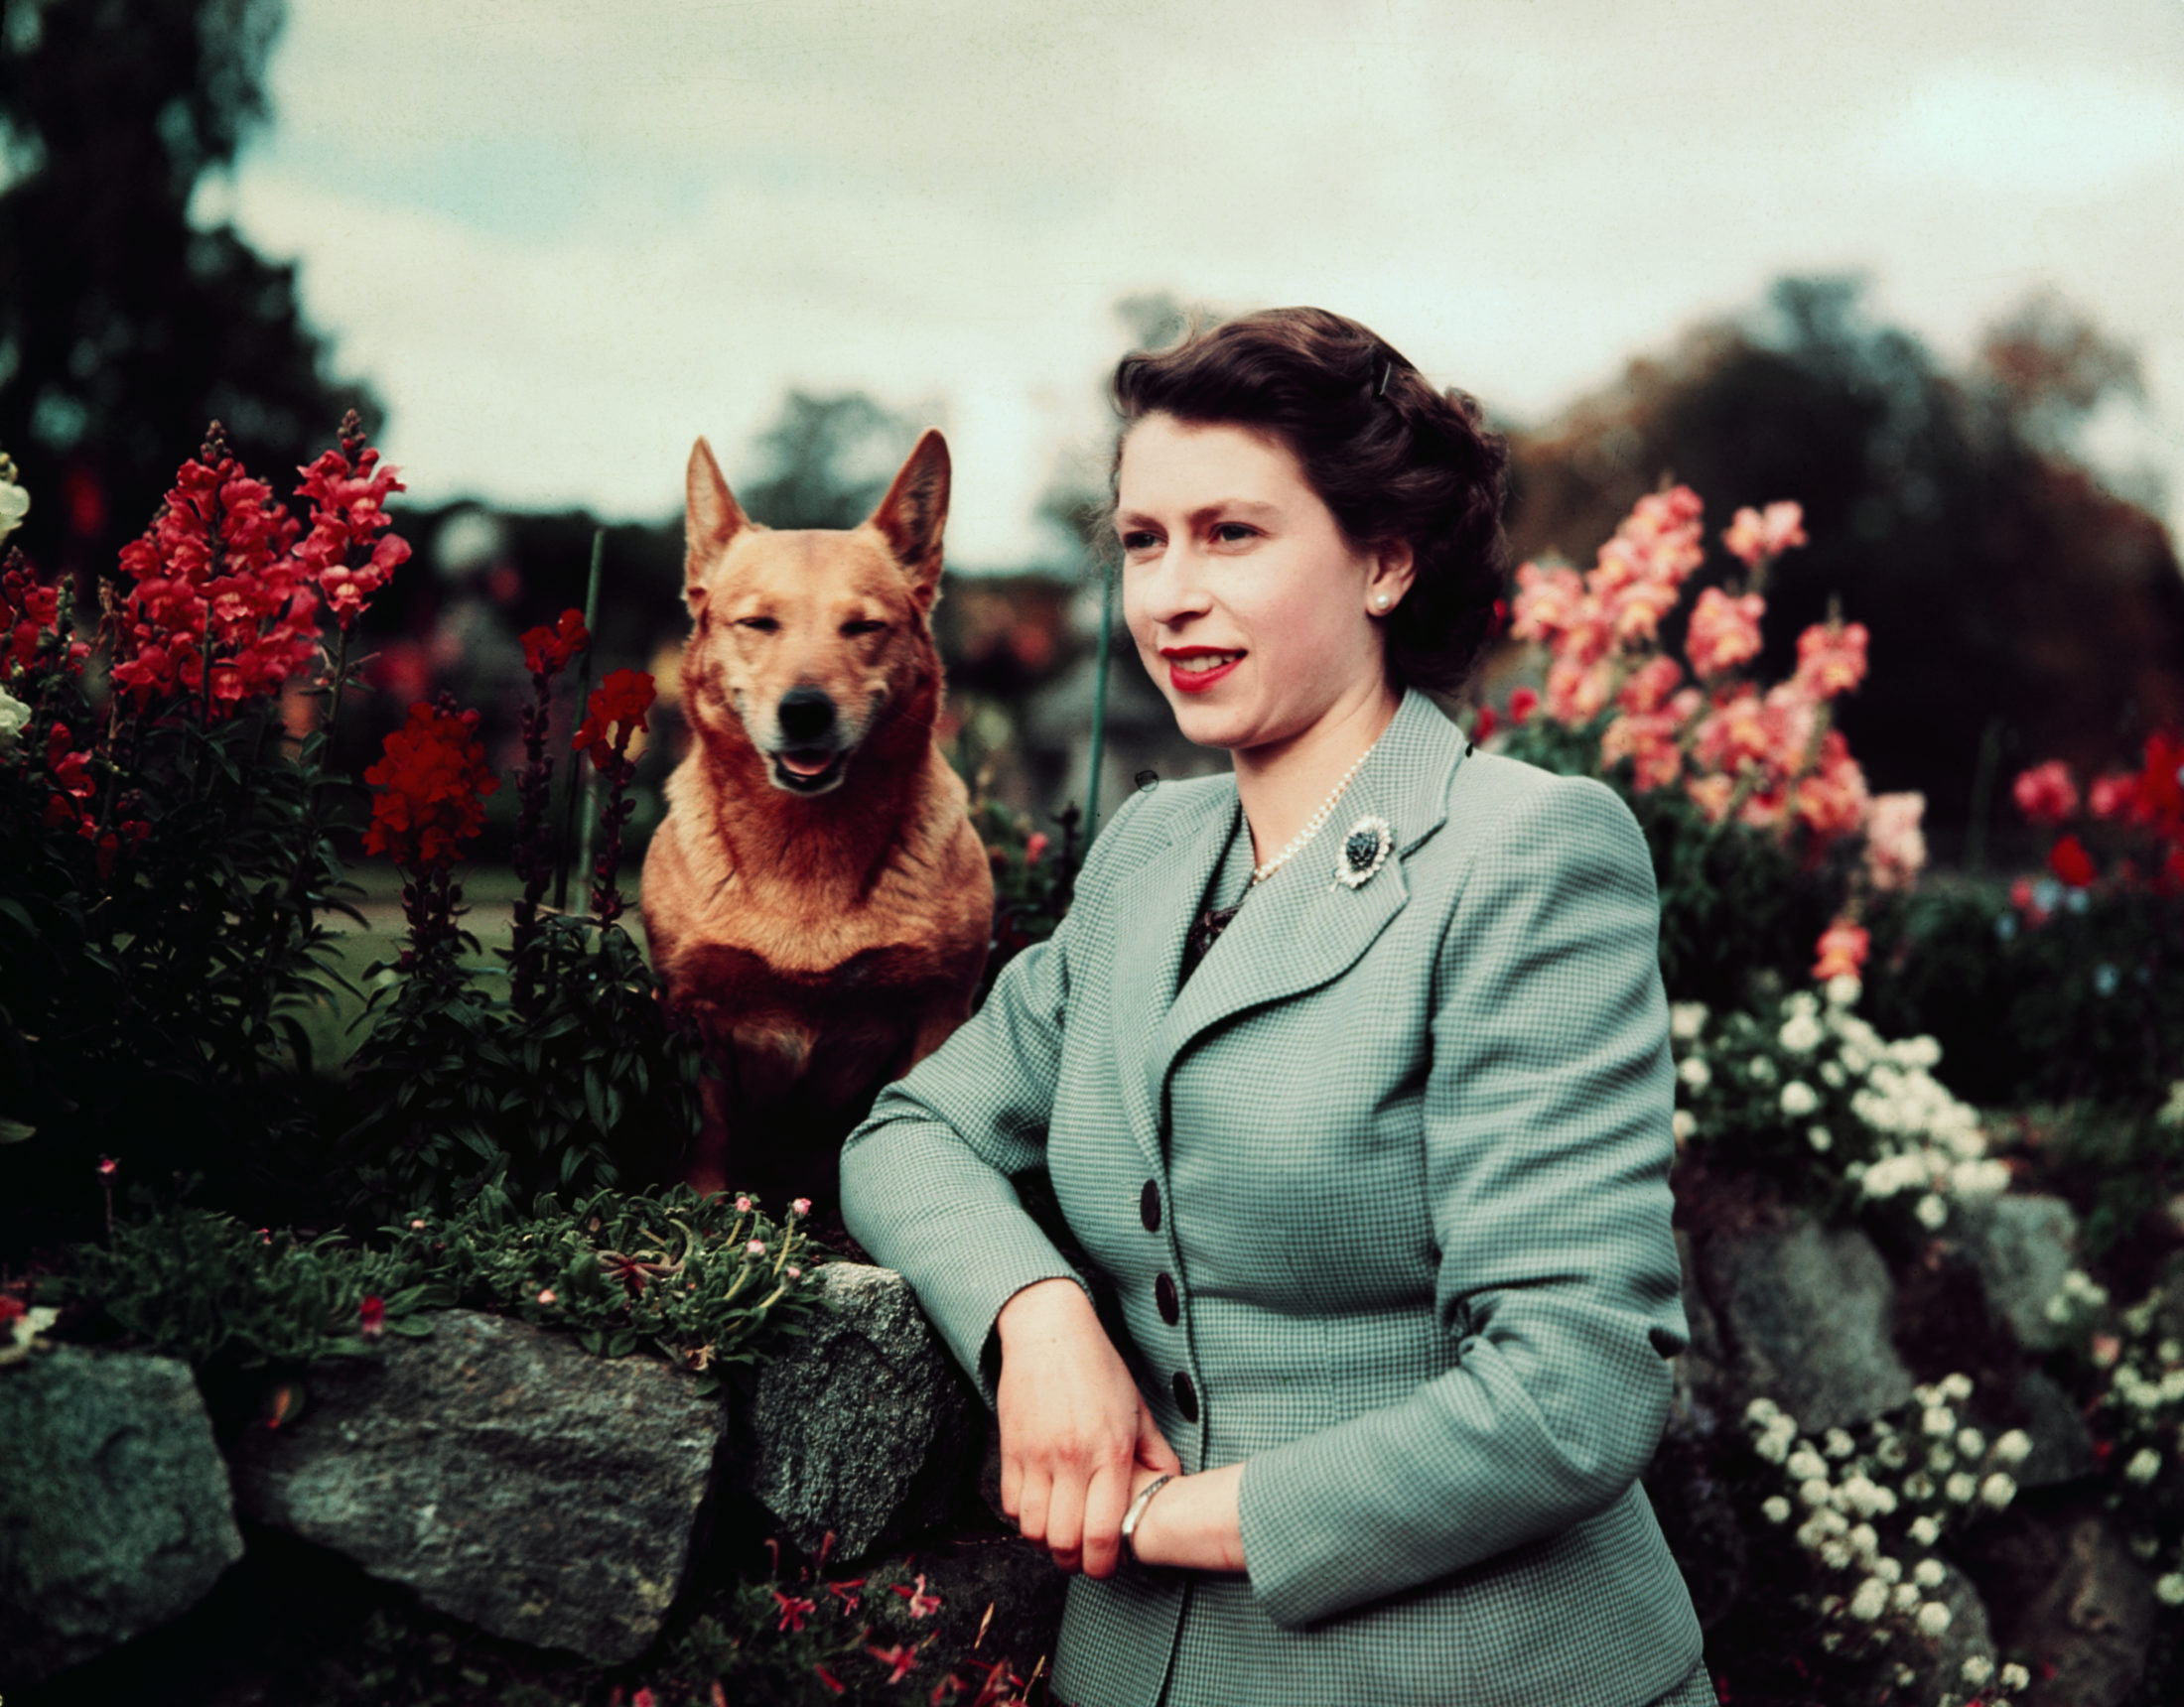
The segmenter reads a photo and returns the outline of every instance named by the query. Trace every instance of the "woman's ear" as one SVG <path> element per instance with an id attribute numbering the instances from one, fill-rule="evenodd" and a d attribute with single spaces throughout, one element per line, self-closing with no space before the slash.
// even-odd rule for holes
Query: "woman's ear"
<path id="1" fill-rule="evenodd" d="M 1415 555 L 1410 542 L 1399 539 L 1374 547 L 1371 553 L 1366 592 L 1368 610 L 1374 615 L 1386 615 L 1402 602 L 1415 578 Z"/>

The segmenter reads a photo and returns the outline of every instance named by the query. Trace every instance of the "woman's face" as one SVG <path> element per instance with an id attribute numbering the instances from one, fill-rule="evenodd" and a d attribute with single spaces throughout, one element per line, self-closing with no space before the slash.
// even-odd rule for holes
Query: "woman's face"
<path id="1" fill-rule="evenodd" d="M 1243 751 L 1296 737 L 1333 710 L 1373 700 L 1387 690 L 1385 655 L 1374 598 L 1384 592 L 1392 610 L 1410 583 L 1411 555 L 1407 545 L 1369 550 L 1351 546 L 1290 450 L 1277 439 L 1231 425 L 1198 425 L 1156 412 L 1135 423 L 1123 441 L 1115 525 L 1123 548 L 1124 615 L 1146 668 L 1167 698 L 1182 733 L 1195 743 Z"/>

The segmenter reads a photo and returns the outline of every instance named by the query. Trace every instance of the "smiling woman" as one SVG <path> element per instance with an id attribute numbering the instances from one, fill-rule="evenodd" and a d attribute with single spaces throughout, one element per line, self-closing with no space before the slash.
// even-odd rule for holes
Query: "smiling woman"
<path id="1" fill-rule="evenodd" d="M 1489 635 L 1504 563 L 1498 515 L 1505 451 L 1462 393 L 1440 393 L 1365 327 L 1319 310 L 1254 315 L 1120 365 L 1115 504 L 1128 627 L 1187 737 L 1232 752 L 1234 772 L 1138 792 L 1098 838 L 1055 935 L 1013 960 L 971 1021 L 881 1097 L 843 1150 L 844 1219 L 876 1257 L 899 1270 L 999 1413 L 1002 1506 L 1075 1580 L 1056 1652 L 1055 1695 L 1080 1707 L 1644 1707 L 1711 1702 L 1691 1601 L 1638 1480 L 1667 1420 L 1670 1359 L 1689 1341 L 1670 1216 L 1673 1081 L 1652 863 L 1632 814 L 1606 786 L 1476 751 L 1419 689 L 1461 684 Z M 1087 1263 L 1073 1269 L 1023 1207 L 1012 1179 L 1042 1170 Z"/>

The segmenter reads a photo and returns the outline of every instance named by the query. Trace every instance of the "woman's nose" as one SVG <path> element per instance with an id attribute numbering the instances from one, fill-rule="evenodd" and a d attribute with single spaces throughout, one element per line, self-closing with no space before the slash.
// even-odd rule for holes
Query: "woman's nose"
<path id="1" fill-rule="evenodd" d="M 1202 614 L 1210 607 L 1210 598 L 1202 573 L 1202 559 L 1186 540 L 1168 543 L 1158 558 L 1146 566 L 1141 588 L 1144 607 L 1148 615 L 1164 624 L 1186 616 Z"/>

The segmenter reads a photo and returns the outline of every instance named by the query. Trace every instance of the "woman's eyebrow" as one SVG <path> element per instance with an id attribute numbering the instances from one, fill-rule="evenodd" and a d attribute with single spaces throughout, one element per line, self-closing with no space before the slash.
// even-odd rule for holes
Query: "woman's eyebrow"
<path id="1" fill-rule="evenodd" d="M 1239 498 L 1226 498 L 1202 505 L 1190 511 L 1186 519 L 1195 525 L 1221 513 L 1253 514 L 1274 517 L 1280 514 L 1280 506 L 1272 502 Z M 1149 522 L 1155 519 L 1137 511 L 1120 511 L 1116 517 L 1116 526 L 1125 527 Z"/>

